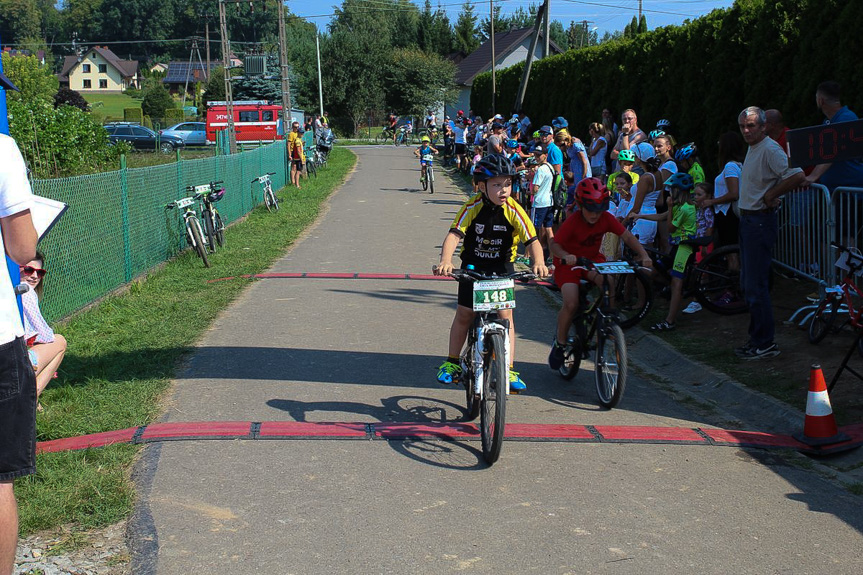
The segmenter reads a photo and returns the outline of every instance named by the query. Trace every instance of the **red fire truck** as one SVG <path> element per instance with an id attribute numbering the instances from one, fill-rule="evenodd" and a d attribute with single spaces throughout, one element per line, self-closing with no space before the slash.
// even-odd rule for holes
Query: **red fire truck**
<path id="1" fill-rule="evenodd" d="M 281 117 L 282 113 L 282 106 L 261 100 L 259 101 L 234 101 L 233 106 L 234 122 L 237 142 L 268 142 L 278 139 L 283 139 L 283 133 Z M 214 144 L 216 140 L 216 132 L 227 129 L 227 112 L 226 101 L 208 102 L 208 107 L 206 119 L 206 135 L 208 144 Z M 303 110 L 291 109 L 291 121 L 302 124 L 304 120 Z"/>

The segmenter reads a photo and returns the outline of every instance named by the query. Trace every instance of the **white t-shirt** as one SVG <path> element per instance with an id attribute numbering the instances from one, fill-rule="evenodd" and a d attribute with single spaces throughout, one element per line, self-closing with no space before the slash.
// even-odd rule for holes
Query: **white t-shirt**
<path id="1" fill-rule="evenodd" d="M 453 130 L 455 135 L 455 140 L 454 140 L 456 144 L 465 144 L 465 128 L 457 124 Z"/>
<path id="2" fill-rule="evenodd" d="M 726 178 L 735 178 L 739 180 L 741 173 L 742 166 L 739 162 L 731 161 L 726 164 L 722 172 L 715 178 L 714 185 L 714 198 L 719 199 L 728 193 L 728 188 L 726 182 Z M 723 203 L 714 205 L 715 211 L 723 214 L 727 214 L 731 204 L 729 203 Z"/>
<path id="3" fill-rule="evenodd" d="M 660 166 L 660 171 L 664 170 L 669 171 L 671 175 L 679 171 L 675 161 L 671 159 L 669 159 Z"/>
<path id="4" fill-rule="evenodd" d="M 765 193 L 785 179 L 803 171 L 799 168 L 790 168 L 788 162 L 788 157 L 782 147 L 769 137 L 765 137 L 762 141 L 749 147 L 741 172 L 739 198 L 738 207 L 742 210 L 758 210 L 766 208 L 763 199 Z"/>
<path id="5" fill-rule="evenodd" d="M 0 164 L 0 218 L 11 216 L 31 208 L 32 202 L 32 191 L 27 177 L 26 166 L 22 156 L 14 140 L 8 136 L 0 134 Z M 19 310 L 10 277 L 4 266 L 0 266 L 0 344 L 4 344 L 24 335 L 24 331 Z M 0 253 L 5 254 L 5 247 L 0 233 Z"/>
<path id="6" fill-rule="evenodd" d="M 533 206 L 537 208 L 551 207 L 553 202 L 551 190 L 554 177 L 553 169 L 549 163 L 538 166 L 534 176 L 533 183 L 536 188 Z"/>

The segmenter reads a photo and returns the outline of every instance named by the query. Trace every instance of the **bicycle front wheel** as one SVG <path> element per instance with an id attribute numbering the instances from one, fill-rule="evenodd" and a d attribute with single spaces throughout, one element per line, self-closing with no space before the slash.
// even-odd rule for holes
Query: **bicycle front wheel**
<path id="1" fill-rule="evenodd" d="M 831 296 L 824 299 L 819 305 L 810 322 L 808 329 L 808 336 L 810 343 L 816 344 L 823 340 L 832 329 L 836 318 L 840 301 L 839 299 Z"/>
<path id="2" fill-rule="evenodd" d="M 315 161 L 312 159 L 307 159 L 306 164 L 307 175 L 317 177 L 317 170 Z"/>
<path id="3" fill-rule="evenodd" d="M 214 225 L 215 237 L 219 247 L 224 247 L 225 243 L 225 238 L 224 234 L 225 228 L 223 221 L 219 213 L 216 210 L 214 213 Z"/>
<path id="4" fill-rule="evenodd" d="M 392 134 L 386 131 L 382 131 L 376 138 L 378 144 L 384 144 L 392 141 Z"/>
<path id="5" fill-rule="evenodd" d="M 605 408 L 610 409 L 619 404 L 625 390 L 627 375 L 627 352 L 625 339 L 621 327 L 613 322 L 601 327 L 597 332 L 597 347 L 595 357 L 595 379 L 597 392 L 600 405 Z"/>
<path id="6" fill-rule="evenodd" d="M 421 179 L 420 177 L 421 185 L 424 192 L 428 189 L 428 171 L 424 174 L 421 173 Z"/>
<path id="7" fill-rule="evenodd" d="M 209 268 L 210 264 L 207 255 L 207 250 L 204 244 L 203 235 L 203 231 L 200 223 L 196 217 L 186 219 L 187 233 L 190 235 L 192 246 L 203 261 L 204 265 Z"/>
<path id="8" fill-rule="evenodd" d="M 216 246 L 216 235 L 212 215 L 210 210 L 204 210 L 201 215 L 203 222 L 203 228 L 206 235 L 209 252 L 214 254 Z"/>
<path id="9" fill-rule="evenodd" d="M 267 203 L 268 210 L 273 211 L 278 211 L 279 209 L 278 199 L 272 189 L 269 189 L 265 195 Z"/>
<path id="10" fill-rule="evenodd" d="M 434 176 L 433 169 L 430 164 L 427 168 L 427 176 L 429 192 L 430 194 L 434 194 Z"/>
<path id="11" fill-rule="evenodd" d="M 487 342 L 488 348 L 488 359 L 483 382 L 483 395 L 481 399 L 481 422 L 480 427 L 483 457 L 488 464 L 493 464 L 499 457 L 503 442 L 505 425 L 506 391 L 508 376 L 508 367 L 506 363 L 504 341 L 502 334 L 492 334 Z"/>
<path id="12" fill-rule="evenodd" d="M 564 356 L 564 361 L 558 371 L 562 378 L 568 381 L 575 378 L 580 368 L 582 357 L 582 343 L 577 332 L 575 325 L 571 322 L 568 334 Z"/>

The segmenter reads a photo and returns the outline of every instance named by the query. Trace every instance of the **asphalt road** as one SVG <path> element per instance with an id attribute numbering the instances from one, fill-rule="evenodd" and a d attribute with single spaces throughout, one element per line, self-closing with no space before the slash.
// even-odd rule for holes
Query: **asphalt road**
<path id="1" fill-rule="evenodd" d="M 370 573 L 700 573 L 809 573 L 858 574 L 863 572 L 862 501 L 808 470 L 789 465 L 774 453 L 723 447 L 641 444 L 506 442 L 498 464 L 485 466 L 477 442 L 318 440 L 271 441 L 180 441 L 149 445 L 136 472 L 140 501 L 132 526 L 136 574 Z M 435 281 L 331 279 L 265 279 L 255 283 L 212 325 L 177 381 L 163 421 L 457 422 L 463 414 L 463 392 L 436 383 L 455 303 L 456 283 Z M 358 169 L 330 201 L 329 210 L 294 249 L 272 267 L 272 272 L 354 272 L 429 273 L 449 224 L 465 196 L 440 175 L 435 195 L 420 192 L 417 163 L 408 148 L 357 147 Z M 527 393 L 509 398 L 508 423 L 706 427 L 706 422 L 682 403 L 633 374 L 621 406 L 609 412 L 597 407 L 589 363 L 573 382 L 564 382 L 544 364 L 557 312 L 538 288 L 518 288 L 516 365 L 528 385 Z"/>

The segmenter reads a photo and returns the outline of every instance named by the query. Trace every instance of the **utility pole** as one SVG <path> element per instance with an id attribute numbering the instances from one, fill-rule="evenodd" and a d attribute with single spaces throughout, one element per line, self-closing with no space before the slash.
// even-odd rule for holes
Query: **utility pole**
<path id="1" fill-rule="evenodd" d="M 319 112 L 322 118 L 324 113 L 323 102 L 322 82 L 321 67 L 321 62 L 319 40 L 319 34 L 316 27 L 316 44 L 317 66 L 318 79 L 319 93 Z"/>
<path id="2" fill-rule="evenodd" d="M 496 57 L 494 35 L 494 11 L 493 0 L 490 0 L 490 28 L 491 50 L 492 59 L 491 60 L 492 86 L 491 106 L 492 110 L 492 116 L 496 115 Z"/>
<path id="3" fill-rule="evenodd" d="M 237 151 L 236 137 L 233 113 L 233 101 L 230 68 L 230 57 L 231 53 L 230 42 L 228 36 L 226 18 L 226 2 L 232 0 L 219 0 L 219 12 L 222 54 L 223 58 L 226 110 L 226 118 L 229 143 L 229 153 L 234 155 Z"/>
<path id="4" fill-rule="evenodd" d="M 283 115 L 283 128 L 285 140 L 291 130 L 291 106 L 289 76 L 289 66 L 287 58 L 286 28 L 285 21 L 285 13 L 283 0 L 277 0 L 278 6 L 279 47 L 279 55 L 281 78 L 282 101 Z"/>
<path id="5" fill-rule="evenodd" d="M 544 25 L 544 47 L 542 57 L 545 58 L 550 55 L 550 43 L 549 45 L 550 37 L 550 0 L 546 0 L 546 5 Z"/>
<path id="6" fill-rule="evenodd" d="M 642 15 L 642 8 L 643 0 L 639 0 L 639 23 L 640 23 Z"/>
<path id="7" fill-rule="evenodd" d="M 206 61 L 207 63 L 204 72 L 205 81 L 209 81 L 209 73 L 211 58 L 210 48 L 209 31 L 209 15 L 205 15 L 205 33 L 206 55 Z"/>

